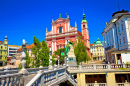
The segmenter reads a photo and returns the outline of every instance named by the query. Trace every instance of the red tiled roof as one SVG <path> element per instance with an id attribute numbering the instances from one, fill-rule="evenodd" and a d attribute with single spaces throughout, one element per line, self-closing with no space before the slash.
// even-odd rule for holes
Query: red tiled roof
<path id="1" fill-rule="evenodd" d="M 8 57 L 6 58 L 8 59 L 13 57 L 14 56 L 10 56 Z"/>
<path id="2" fill-rule="evenodd" d="M 17 52 L 22 50 L 20 47 L 17 51 Z"/>
<path id="3" fill-rule="evenodd" d="M 94 45 L 92 44 L 91 42 L 90 46 Z"/>
<path id="4" fill-rule="evenodd" d="M 78 31 L 77 30 L 78 34 L 82 35 L 82 33 Z"/>
<path id="5" fill-rule="evenodd" d="M 0 42 L 2 42 L 1 40 Z"/>
<path id="6" fill-rule="evenodd" d="M 28 49 L 30 49 L 34 47 L 35 46 L 34 43 L 28 46 L 25 47 Z M 22 51 L 22 49 L 20 47 L 17 51 L 18 53 L 18 51 Z M 42 42 L 41 43 L 42 45 Z"/>

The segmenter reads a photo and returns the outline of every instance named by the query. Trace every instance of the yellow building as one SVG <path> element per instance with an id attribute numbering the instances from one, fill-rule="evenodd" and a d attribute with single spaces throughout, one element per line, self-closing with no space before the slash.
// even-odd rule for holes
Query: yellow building
<path id="1" fill-rule="evenodd" d="M 96 60 L 101 60 L 105 59 L 104 50 L 104 42 L 102 40 L 101 42 L 99 38 L 98 37 L 97 41 L 92 44 L 90 44 L 90 50 L 93 55 L 93 59 Z"/>
<path id="2" fill-rule="evenodd" d="M 0 41 L 0 66 L 2 66 L 6 65 L 7 61 L 7 57 L 8 45 L 8 39 L 6 35 L 4 41 L 5 42 Z"/>

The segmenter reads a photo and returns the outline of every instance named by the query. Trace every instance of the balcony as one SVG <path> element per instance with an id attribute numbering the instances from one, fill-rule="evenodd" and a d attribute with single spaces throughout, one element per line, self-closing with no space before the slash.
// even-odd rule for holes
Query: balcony
<path id="1" fill-rule="evenodd" d="M 114 45 L 110 46 L 104 49 L 107 50 L 114 48 Z"/>

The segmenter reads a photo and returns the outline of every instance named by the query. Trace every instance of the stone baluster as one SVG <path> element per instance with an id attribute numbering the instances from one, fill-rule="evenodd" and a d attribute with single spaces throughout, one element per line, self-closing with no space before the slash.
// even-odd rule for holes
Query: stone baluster
<path id="1" fill-rule="evenodd" d="M 82 70 L 82 66 L 80 61 L 79 70 Z"/>
<path id="2" fill-rule="evenodd" d="M 94 64 L 93 66 L 93 70 L 96 70 L 96 65 Z"/>
<path id="3" fill-rule="evenodd" d="M 63 66 L 65 69 L 64 75 L 66 75 L 67 66 L 66 68 L 65 64 L 63 64 Z"/>
<path id="4" fill-rule="evenodd" d="M 56 80 L 58 80 L 58 69 L 56 72 Z"/>
<path id="5" fill-rule="evenodd" d="M 124 62 L 123 63 L 123 68 L 126 68 L 126 66 Z"/>
<path id="6" fill-rule="evenodd" d="M 95 81 L 94 86 L 98 86 L 100 85 L 96 82 L 98 81 Z"/>
<path id="7" fill-rule="evenodd" d="M 6 71 L 6 74 L 9 74 L 9 70 L 7 66 L 6 68 L 7 69 L 3 71 Z"/>
<path id="8" fill-rule="evenodd" d="M 66 66 L 67 65 L 63 64 L 63 67 L 66 68 Z"/>
<path id="9" fill-rule="evenodd" d="M 128 84 L 127 80 L 125 80 L 125 85 L 123 86 L 129 86 L 129 82 Z"/>
<path id="10" fill-rule="evenodd" d="M 54 65 L 54 70 L 57 70 L 57 65 Z"/>
<path id="11" fill-rule="evenodd" d="M 22 65 L 22 69 L 18 72 L 21 73 L 23 73 L 22 81 L 20 82 L 22 85 L 22 82 L 24 86 L 25 86 L 27 81 L 27 77 L 29 73 L 25 68 L 26 62 L 25 58 L 26 58 L 25 50 L 26 48 L 25 40 L 23 38 L 23 42 L 22 46 L 23 50 L 22 55 L 22 63 L 21 61 Z"/>
<path id="12" fill-rule="evenodd" d="M 108 63 L 108 69 L 111 69 L 111 66 L 109 62 Z"/>

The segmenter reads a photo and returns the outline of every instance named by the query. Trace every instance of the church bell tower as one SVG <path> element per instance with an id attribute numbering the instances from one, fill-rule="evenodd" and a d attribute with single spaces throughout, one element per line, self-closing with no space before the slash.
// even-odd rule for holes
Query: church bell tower
<path id="1" fill-rule="evenodd" d="M 90 43 L 89 36 L 88 23 L 85 16 L 84 11 L 83 14 L 83 18 L 81 23 L 82 35 L 84 39 L 86 47 L 87 52 L 89 55 Z"/>

